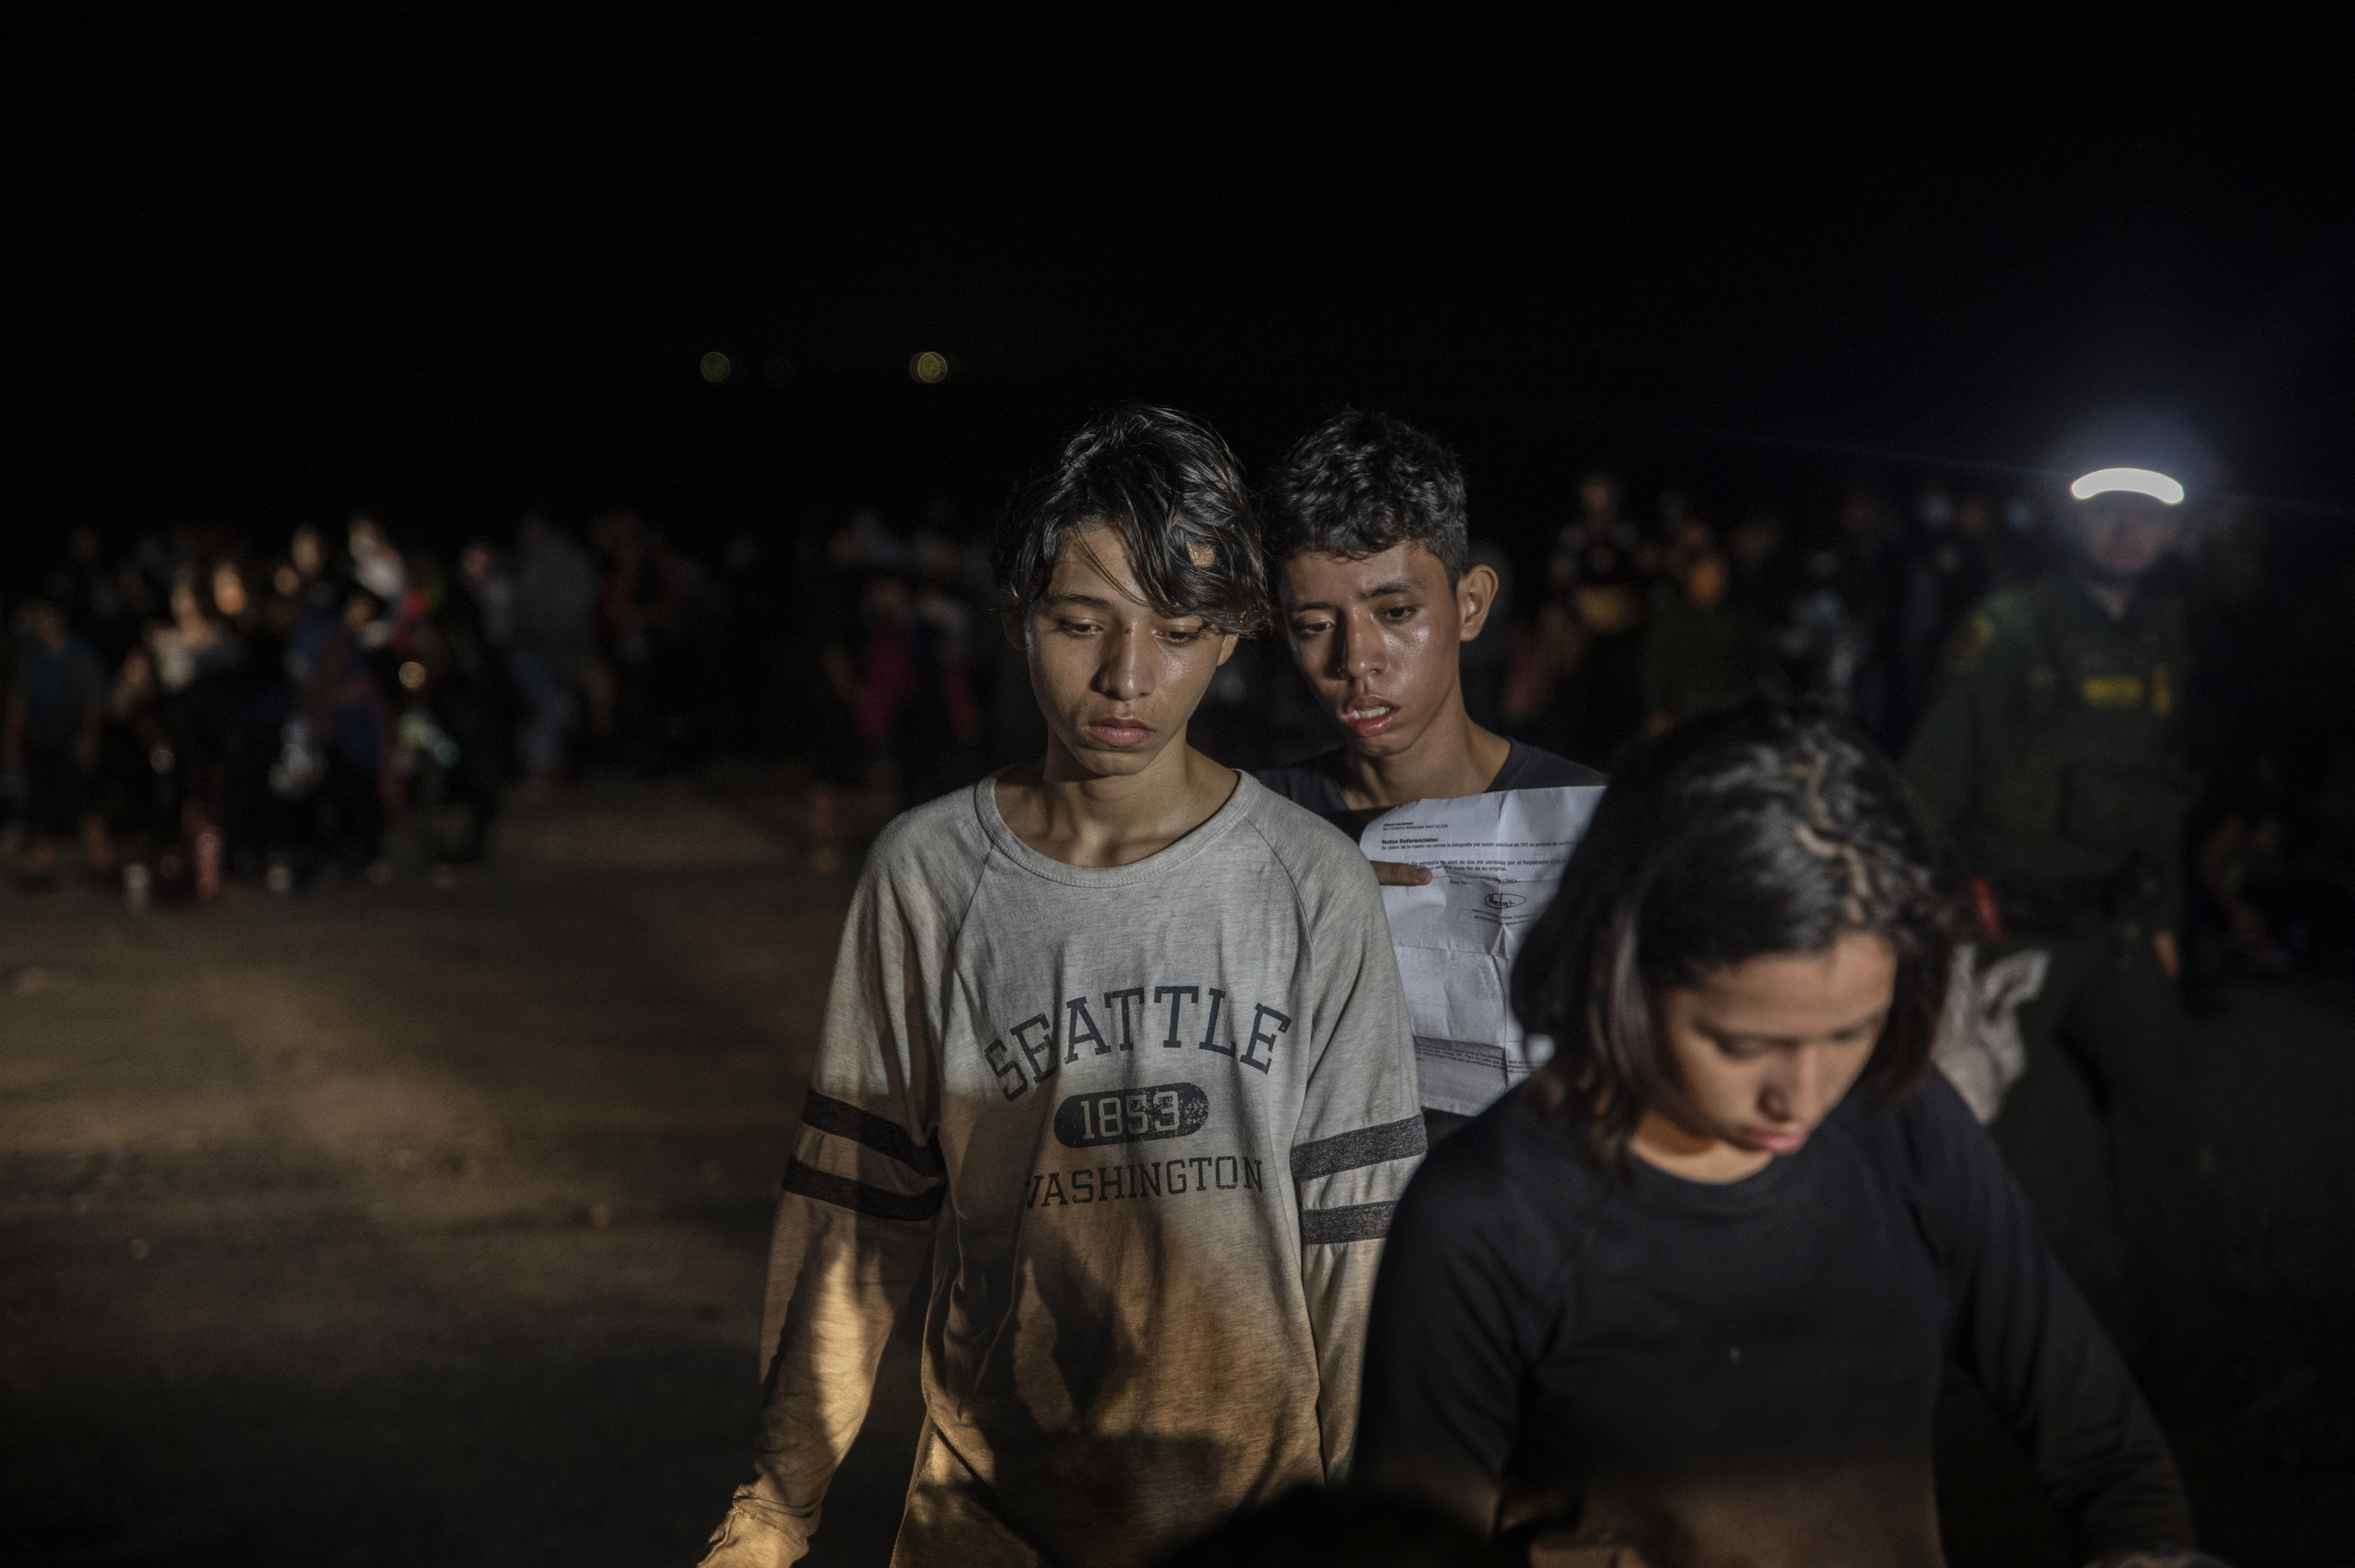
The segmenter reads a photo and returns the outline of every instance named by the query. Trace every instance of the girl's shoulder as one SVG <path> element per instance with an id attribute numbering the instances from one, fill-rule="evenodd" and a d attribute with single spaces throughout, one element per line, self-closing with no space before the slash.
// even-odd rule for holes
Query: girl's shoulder
<path id="1" fill-rule="evenodd" d="M 1596 1171 L 1583 1158 L 1573 1129 L 1535 1111 L 1523 1092 L 1517 1089 L 1431 1151 L 1411 1183 L 1392 1228 L 1391 1247 L 1437 1253 L 1465 1260 L 1477 1256 L 1516 1274 L 1550 1275 L 1582 1242 L 1623 1182 L 1609 1171 Z"/>
<path id="2" fill-rule="evenodd" d="M 1900 1191 L 1920 1218 L 1932 1224 L 1959 1200 L 1976 1208 L 1986 1189 L 2009 1181 L 2000 1155 L 1957 1090 L 1933 1066 L 1915 1088 L 1892 1101 L 1877 1101 L 1862 1093 L 1853 1095 L 1826 1122 L 1825 1132 L 1843 1139 L 1879 1180 Z"/>

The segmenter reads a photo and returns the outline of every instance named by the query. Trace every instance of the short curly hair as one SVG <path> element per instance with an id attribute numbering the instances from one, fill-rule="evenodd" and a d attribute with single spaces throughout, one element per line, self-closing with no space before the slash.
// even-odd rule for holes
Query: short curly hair
<path id="1" fill-rule="evenodd" d="M 1199 616 L 1217 631 L 1251 636 L 1273 621 L 1255 508 L 1237 459 L 1214 430 L 1190 415 L 1158 406 L 1127 405 L 1096 415 L 1068 441 L 1054 465 L 1021 485 L 999 519 L 990 551 L 996 584 L 1026 609 L 1046 595 L 1063 541 L 1094 528 L 1109 528 L 1120 537 L 1146 596 L 1158 614 Z"/>
<path id="2" fill-rule="evenodd" d="M 1452 586 L 1469 562 L 1467 489 L 1460 462 L 1448 448 L 1425 432 L 1387 413 L 1344 409 L 1306 432 L 1265 476 L 1263 502 L 1270 558 L 1277 566 L 1303 553 L 1326 553 L 1359 560 L 1409 542 L 1419 545 L 1442 563 Z"/>
<path id="3" fill-rule="evenodd" d="M 1547 912 L 1529 934 L 1513 975 L 1513 1005 L 1526 1029 L 1557 1042 L 1540 1090 L 1582 1134 L 1592 1163 L 1626 1167 L 1631 1136 L 1646 1110 L 1690 1111 L 1672 1062 L 1654 1036 L 1651 992 L 1691 987 L 1707 976 L 1766 954 L 1822 952 L 1845 930 L 1865 931 L 1888 940 L 1898 958 L 1892 1007 L 1860 1083 L 1889 1099 L 1909 1093 L 1926 1069 L 1966 907 L 1962 876 L 1923 824 L 1900 773 L 1849 721 L 1816 704 L 1786 705 L 1762 699 L 1692 720 L 1641 748 L 1614 775 Z"/>

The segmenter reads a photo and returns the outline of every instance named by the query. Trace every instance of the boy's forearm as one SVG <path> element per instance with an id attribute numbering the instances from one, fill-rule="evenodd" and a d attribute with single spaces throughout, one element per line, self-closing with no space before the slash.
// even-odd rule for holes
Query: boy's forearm
<path id="1" fill-rule="evenodd" d="M 789 1191 L 781 1200 L 765 1320 L 770 1337 L 762 1348 L 765 1370 L 752 1522 L 803 1540 L 815 1530 L 826 1488 L 866 1416 L 880 1357 L 929 1255 L 932 1232 L 930 1221 L 885 1220 Z"/>

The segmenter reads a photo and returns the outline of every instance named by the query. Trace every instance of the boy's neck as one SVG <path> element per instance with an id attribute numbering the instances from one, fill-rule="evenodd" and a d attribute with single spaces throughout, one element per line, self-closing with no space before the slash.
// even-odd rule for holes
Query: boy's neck
<path id="1" fill-rule="evenodd" d="M 1346 803 L 1355 809 L 1386 808 L 1416 800 L 1447 798 L 1486 793 L 1510 753 L 1510 741 L 1475 724 L 1463 706 L 1459 688 L 1444 710 L 1402 752 L 1385 756 L 1370 755 L 1353 745 L 1349 748 L 1352 779 L 1343 791 Z"/>
<path id="2" fill-rule="evenodd" d="M 1181 732 L 1139 773 L 1119 776 L 1090 773 L 1054 740 L 1041 762 L 1025 764 L 1002 774 L 995 787 L 997 806 L 1009 829 L 1037 852 L 1071 866 L 1107 868 L 1131 864 L 1155 854 L 1192 832 L 1228 802 L 1241 776 L 1192 749 Z"/>

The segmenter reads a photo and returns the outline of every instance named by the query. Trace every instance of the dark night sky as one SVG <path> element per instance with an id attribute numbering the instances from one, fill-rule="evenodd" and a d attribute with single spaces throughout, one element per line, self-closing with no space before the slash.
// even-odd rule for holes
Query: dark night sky
<path id="1" fill-rule="evenodd" d="M 1721 475 L 1729 505 L 1748 475 L 1816 448 L 2033 464 L 2083 416 L 2116 402 L 2169 409 L 2210 436 L 2242 489 L 2335 504 L 2353 499 L 2355 147 L 2336 44 L 2278 21 L 2134 22 L 2138 37 L 1980 18 L 1901 34 L 1691 13 L 1644 38 L 1433 11 L 1335 13 L 1319 28 L 1171 8 L 1121 26 L 952 35 L 912 18 L 849 35 L 773 18 L 754 27 L 548 20 L 502 33 L 355 9 L 307 30 L 184 29 L 88 18 L 10 52 L 15 366 L 22 401 L 0 491 L 18 541 L 86 515 L 115 525 L 186 514 L 271 526 L 370 500 L 420 528 L 493 526 L 532 500 L 571 508 L 628 499 L 690 531 L 873 495 L 904 507 L 935 487 L 986 506 L 1090 406 L 1124 396 L 1178 401 L 1211 416 L 1255 462 L 1329 406 L 1372 402 L 1430 423 L 1466 451 L 1478 505 L 1542 514 L 1567 469 L 1599 457 Z M 917 387 L 905 367 L 922 348 L 951 356 L 947 383 Z M 739 378 L 707 386 L 696 367 L 707 349 L 731 355 Z"/>

